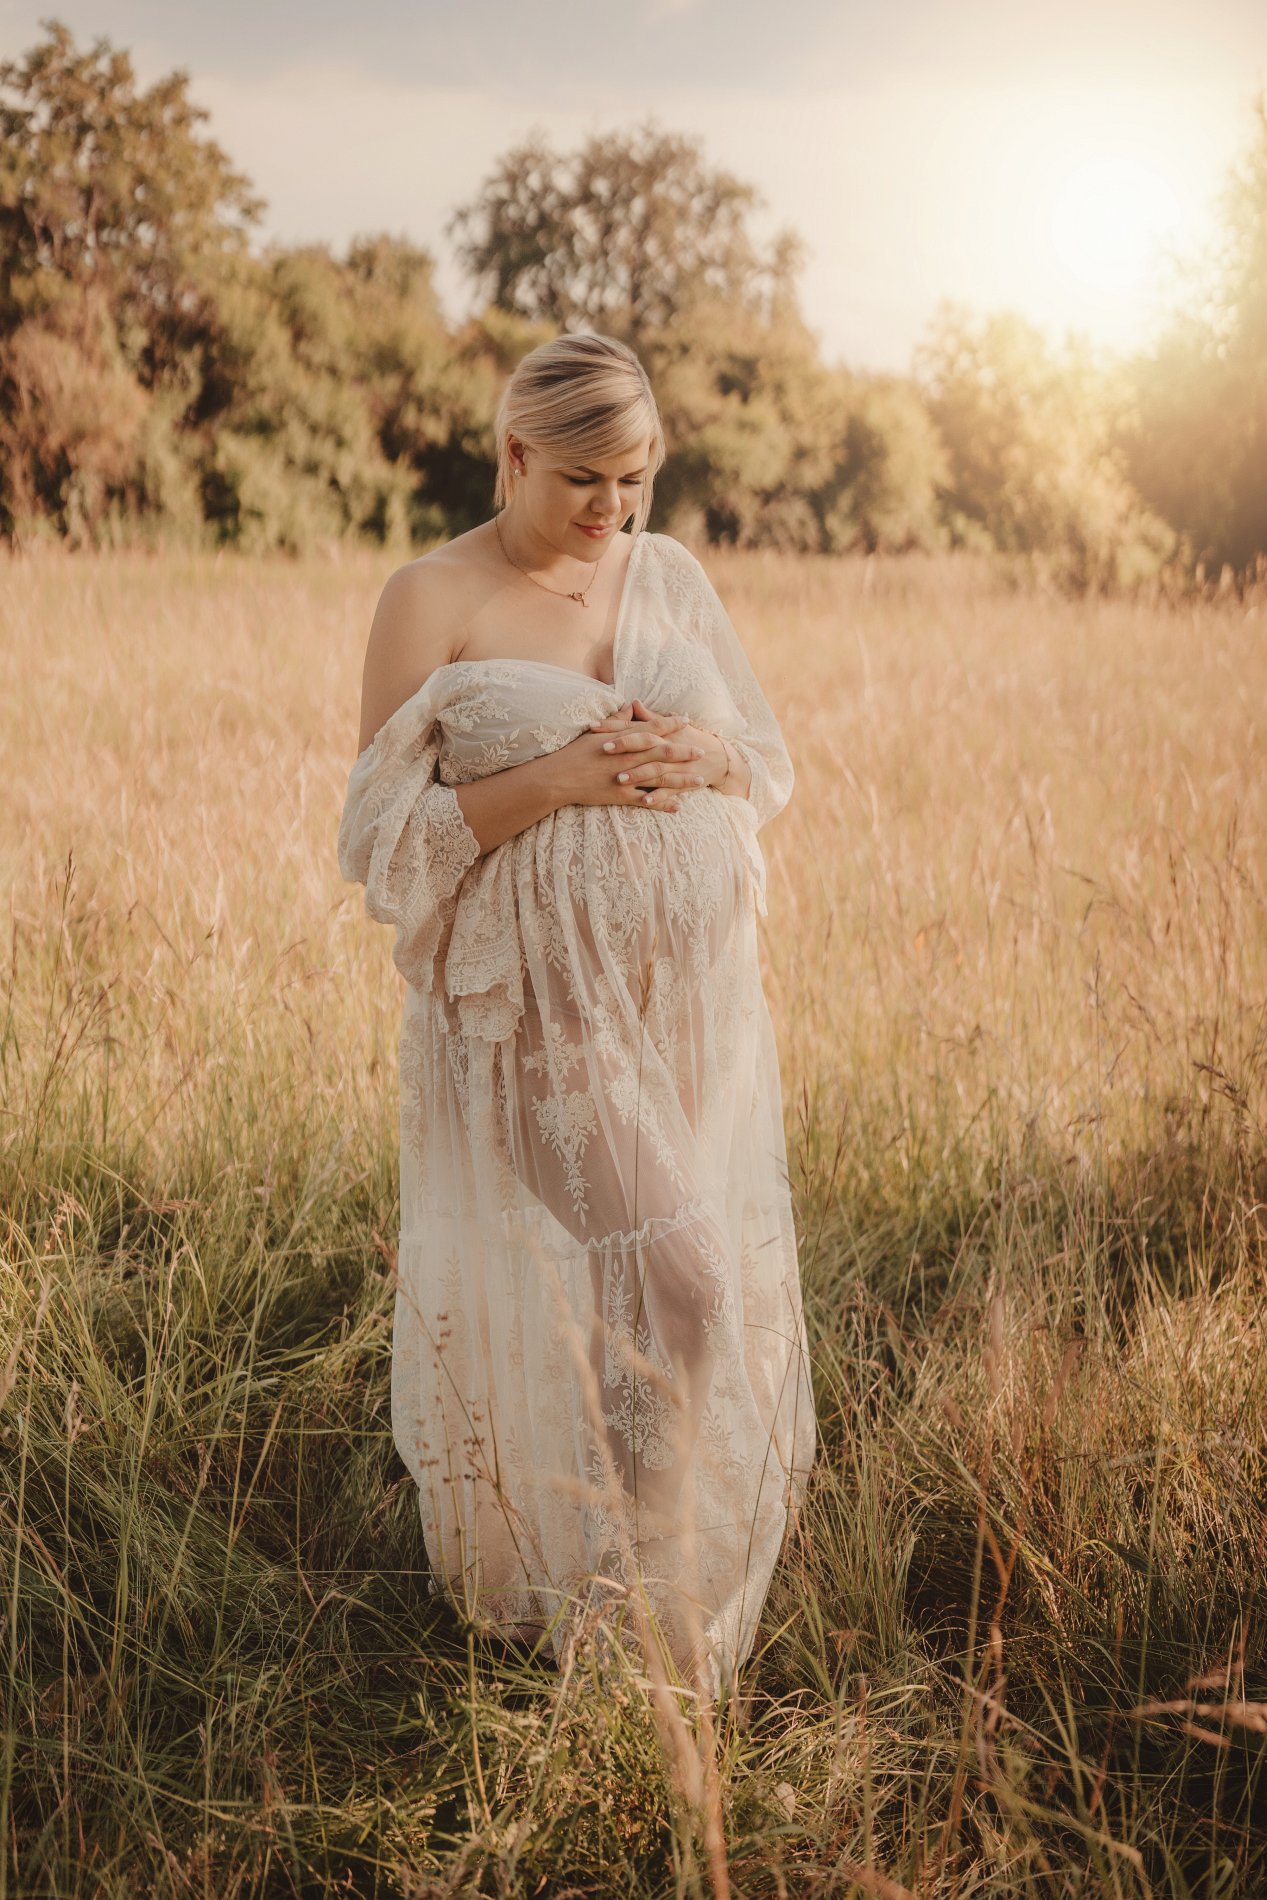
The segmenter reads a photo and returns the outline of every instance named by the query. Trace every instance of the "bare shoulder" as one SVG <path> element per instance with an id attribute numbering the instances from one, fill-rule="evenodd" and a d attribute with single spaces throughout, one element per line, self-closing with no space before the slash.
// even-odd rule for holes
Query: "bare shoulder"
<path id="1" fill-rule="evenodd" d="M 365 657 L 358 751 L 363 751 L 386 720 L 424 683 L 431 673 L 454 658 L 461 645 L 483 555 L 478 545 L 478 530 L 473 530 L 396 568 L 383 584 L 372 620 Z"/>
<path id="2" fill-rule="evenodd" d="M 392 615 L 408 614 L 413 606 L 426 611 L 428 617 L 462 614 L 464 602 L 474 580 L 484 568 L 485 560 L 478 531 L 472 530 L 405 563 L 392 572 L 384 584 L 380 602 Z"/>
<path id="3" fill-rule="evenodd" d="M 371 630 L 371 642 L 403 645 L 414 656 L 429 658 L 434 665 L 455 657 L 474 603 L 481 597 L 490 568 L 487 539 L 483 526 L 466 532 L 395 569 L 384 584 Z"/>

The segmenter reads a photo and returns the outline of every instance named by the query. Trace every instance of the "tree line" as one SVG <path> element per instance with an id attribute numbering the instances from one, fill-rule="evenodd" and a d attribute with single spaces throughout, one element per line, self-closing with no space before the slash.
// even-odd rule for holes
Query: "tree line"
<path id="1" fill-rule="evenodd" d="M 787 230 L 762 247 L 752 236 L 755 189 L 708 162 L 698 142 L 648 123 L 558 153 L 537 133 L 507 151 L 448 228 L 480 301 L 477 315 L 450 323 L 435 292 L 431 254 L 399 236 L 365 235 L 337 255 L 326 245 L 251 247 L 265 205 L 203 127 L 182 70 L 140 89 L 128 55 L 102 38 L 83 49 L 56 20 L 35 47 L 0 66 L 0 538 L 16 549 L 53 537 L 75 546 L 214 545 L 299 552 L 347 536 L 406 552 L 473 525 L 491 511 L 494 409 L 506 376 L 526 349 L 563 329 L 597 328 L 630 340 L 649 369 L 671 451 L 657 483 L 652 523 L 688 538 L 819 552 L 978 548 L 1070 592 L 1245 583 L 1267 569 L 1267 107 L 1256 97 L 1250 150 L 1227 183 L 1209 263 L 1154 345 L 1132 357 L 1101 360 L 1076 335 L 1057 348 L 1021 316 L 940 305 L 905 375 L 859 374 L 825 363 L 797 302 L 801 241 Z"/>

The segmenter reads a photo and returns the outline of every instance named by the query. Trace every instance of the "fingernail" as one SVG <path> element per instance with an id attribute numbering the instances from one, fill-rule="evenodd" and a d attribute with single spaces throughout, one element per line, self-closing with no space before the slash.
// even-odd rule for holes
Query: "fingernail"
<path id="1" fill-rule="evenodd" d="M 702 786 L 704 783 L 702 776 L 692 776 L 690 783 L 696 786 Z"/>
<path id="2" fill-rule="evenodd" d="M 649 805 L 651 804 L 651 794 L 649 793 L 644 795 L 644 804 Z"/>
<path id="3" fill-rule="evenodd" d="M 602 749 L 606 752 L 611 752 L 615 750 L 615 742 L 611 741 L 604 742 Z"/>
<path id="4" fill-rule="evenodd" d="M 703 748 L 695 747 L 692 750 L 691 756 L 698 758 L 704 756 Z"/>
<path id="5" fill-rule="evenodd" d="M 617 775 L 617 780 L 622 783 L 627 782 L 630 776 L 628 772 L 623 772 Z"/>

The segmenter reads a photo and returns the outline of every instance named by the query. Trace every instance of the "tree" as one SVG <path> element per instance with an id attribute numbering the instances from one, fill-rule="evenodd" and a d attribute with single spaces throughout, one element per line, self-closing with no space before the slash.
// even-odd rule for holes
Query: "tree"
<path id="1" fill-rule="evenodd" d="M 1022 316 L 1004 311 L 975 322 L 964 308 L 944 301 L 916 355 L 916 369 L 950 465 L 941 496 L 947 524 L 956 542 L 992 545 L 1022 569 L 1038 571 L 1073 592 L 1103 591 L 1156 574 L 1173 551 L 1175 535 L 1144 506 L 1131 483 L 1115 438 L 1128 399 L 1119 379 L 1100 367 L 1082 339 L 1070 338 L 1062 353 L 1050 350 L 1040 332 Z"/>
<path id="2" fill-rule="evenodd" d="M 905 377 L 879 375 L 858 382 L 851 391 L 843 419 L 842 437 L 831 479 L 815 497 L 817 510 L 823 519 L 823 544 L 831 551 L 899 552 L 914 549 L 930 550 L 943 546 L 948 538 L 940 518 L 939 497 L 950 474 L 944 444 L 916 387 Z"/>
<path id="3" fill-rule="evenodd" d="M 1253 100 L 1254 133 L 1244 158 L 1230 169 L 1221 198 L 1221 223 L 1212 235 L 1206 256 L 1190 263 L 1183 297 L 1162 337 L 1131 366 L 1137 407 L 1122 436 L 1133 478 L 1144 496 L 1186 534 L 1193 562 L 1243 578 L 1255 572 L 1267 550 L 1267 103 L 1261 91 Z"/>
<path id="4" fill-rule="evenodd" d="M 156 331 L 179 320 L 197 303 L 210 260 L 241 252 L 263 205 L 217 145 L 196 130 L 208 113 L 187 99 L 188 75 L 180 69 L 138 92 L 130 59 L 99 38 L 88 53 L 77 50 L 65 25 L 46 20 L 47 39 L 17 61 L 0 62 L 0 331 L 41 309 L 95 287 L 119 310 L 138 370 L 152 375 L 157 366 L 148 352 Z"/>
<path id="5" fill-rule="evenodd" d="M 129 59 L 101 40 L 86 54 L 55 21 L 46 42 L 0 69 L 0 528 L 17 543 L 51 531 L 75 543 L 139 538 L 224 541 L 243 548 L 298 550 L 348 534 L 400 545 L 444 532 L 447 516 L 428 487 L 428 457 L 459 454 L 454 438 L 479 438 L 495 400 L 492 375 L 459 363 L 434 290 L 429 253 L 382 233 L 354 240 L 342 262 L 318 245 L 251 254 L 247 237 L 263 206 L 217 146 L 197 132 L 205 113 L 189 103 L 183 72 L 138 92 Z"/>
<path id="6" fill-rule="evenodd" d="M 455 211 L 447 230 L 458 238 L 458 255 L 478 285 L 498 308 L 566 330 L 589 326 L 632 337 L 674 323 L 699 298 L 710 297 L 773 317 L 793 300 L 792 283 L 801 261 L 802 243 L 786 229 L 763 251 L 748 232 L 749 215 L 763 202 L 752 187 L 705 163 L 697 140 L 660 131 L 650 120 L 630 133 L 595 134 L 575 154 L 554 154 L 539 131 L 503 156 L 473 201 Z"/>
<path id="7" fill-rule="evenodd" d="M 187 76 L 179 71 L 138 92 L 130 60 L 101 39 L 81 53 L 64 24 L 46 20 L 47 38 L 19 60 L 0 63 L 0 524 L 13 536 L 43 519 L 76 538 L 93 537 L 112 510 L 134 508 L 146 483 L 146 468 L 165 465 L 150 454 L 152 429 L 163 426 L 183 381 L 197 394 L 198 371 L 189 364 L 214 326 L 219 280 L 241 254 L 260 205 L 218 146 L 197 133 L 206 112 L 187 100 Z M 168 462 L 169 492 L 190 495 Z"/>

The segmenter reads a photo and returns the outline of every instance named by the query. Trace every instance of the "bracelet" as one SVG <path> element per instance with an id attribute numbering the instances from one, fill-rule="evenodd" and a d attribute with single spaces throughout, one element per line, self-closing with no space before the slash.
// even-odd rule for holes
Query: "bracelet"
<path id="1" fill-rule="evenodd" d="M 722 745 L 726 761 L 726 771 L 721 781 L 711 789 L 723 791 L 735 772 L 734 761 L 729 743 L 722 735 L 709 728 L 702 728 L 698 729 L 706 732 L 711 736 L 718 739 Z"/>
<path id="2" fill-rule="evenodd" d="M 726 739 L 720 734 L 709 730 L 711 736 L 718 738 L 722 746 L 726 761 L 726 771 L 722 780 L 712 788 L 723 792 L 734 772 L 734 766 L 730 747 Z"/>

